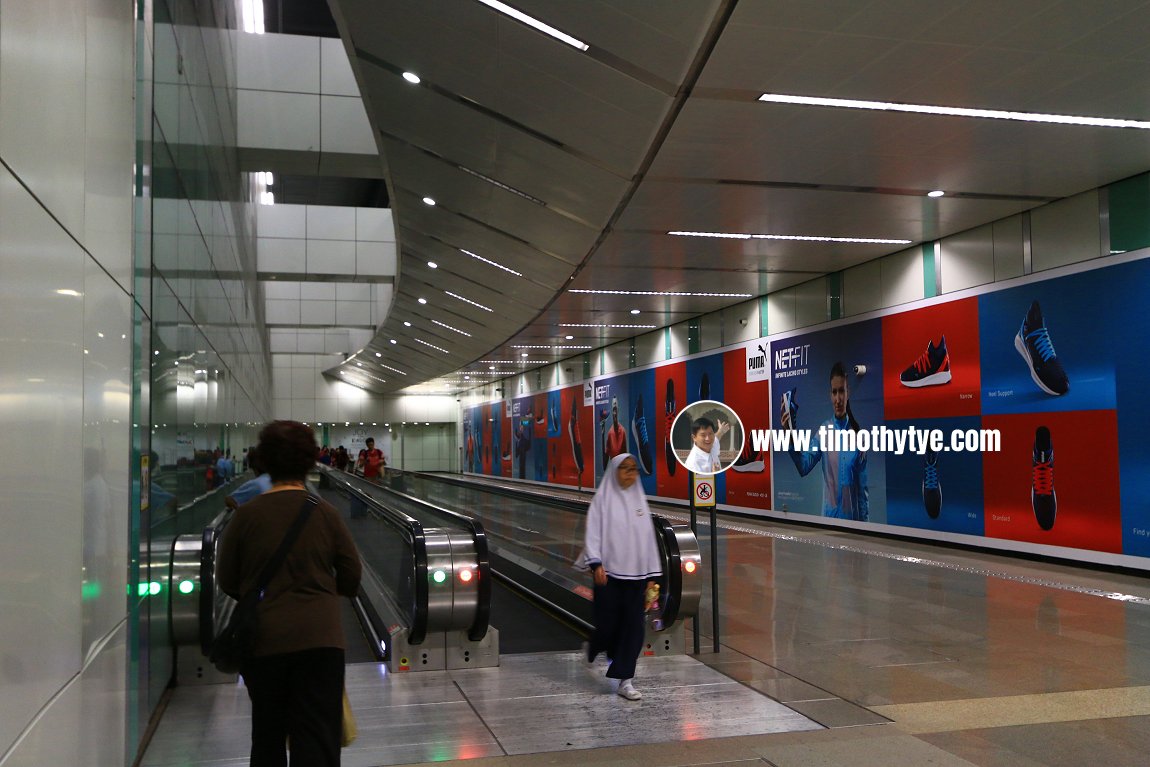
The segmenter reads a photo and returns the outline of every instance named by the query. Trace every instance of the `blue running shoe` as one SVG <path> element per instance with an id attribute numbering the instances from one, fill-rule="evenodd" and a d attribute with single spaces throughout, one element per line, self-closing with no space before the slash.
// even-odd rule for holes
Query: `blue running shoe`
<path id="1" fill-rule="evenodd" d="M 1027 363 L 1033 380 L 1046 393 L 1055 396 L 1065 395 L 1069 389 L 1068 378 L 1055 352 L 1037 300 L 1034 300 L 1014 340 L 1015 348 Z"/>
<path id="2" fill-rule="evenodd" d="M 782 406 L 783 410 L 788 416 L 789 428 L 797 428 L 797 414 L 798 406 L 796 400 L 797 388 L 793 388 L 784 392 Z"/>
<path id="3" fill-rule="evenodd" d="M 632 433 L 637 445 L 637 457 L 643 473 L 650 475 L 652 471 L 652 459 L 649 439 L 645 416 L 642 410 L 643 399 L 640 393 L 637 401 L 631 425 Z"/>
<path id="4" fill-rule="evenodd" d="M 1054 485 L 1053 470 L 1054 458 L 1050 430 L 1044 426 L 1039 426 L 1036 431 L 1033 452 L 1032 487 L 1032 507 L 1040 528 L 1048 531 L 1054 527 L 1057 508 L 1057 501 Z"/>
<path id="5" fill-rule="evenodd" d="M 938 468 L 938 457 L 936 451 L 928 449 L 925 457 L 924 478 L 922 485 L 922 495 L 925 508 L 930 518 L 937 519 L 940 514 L 942 502 L 942 494 Z"/>

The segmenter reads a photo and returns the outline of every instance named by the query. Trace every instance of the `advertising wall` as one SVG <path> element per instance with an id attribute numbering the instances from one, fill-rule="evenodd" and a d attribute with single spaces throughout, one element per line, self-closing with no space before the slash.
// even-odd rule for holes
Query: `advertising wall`
<path id="1" fill-rule="evenodd" d="M 806 331 L 768 337 L 718 351 L 607 376 L 579 385 L 467 409 L 464 424 L 470 471 L 587 488 L 597 484 L 609 457 L 625 450 L 638 458 L 642 483 L 649 496 L 686 500 L 689 474 L 673 453 L 682 441 L 671 430 L 674 417 L 690 404 L 715 399 L 734 411 L 743 424 L 739 445 L 720 445 L 739 454 L 731 468 L 715 477 L 718 503 L 748 513 L 832 518 L 857 527 L 879 526 L 956 540 L 966 536 L 996 541 L 997 548 L 1049 551 L 1033 545 L 1062 547 L 1081 560 L 1083 552 L 1147 557 L 1150 547 L 1150 449 L 1140 433 L 1150 414 L 1142 376 L 1145 321 L 1134 314 L 1143 286 L 1150 284 L 1150 260 L 1126 258 L 1096 269 L 1066 269 L 1048 280 L 1022 279 L 979 292 L 972 291 Z M 779 440 L 810 429 L 811 444 Z M 829 437 L 854 441 L 819 444 L 819 428 Z M 922 437 L 933 432 L 942 436 L 935 444 Z"/>

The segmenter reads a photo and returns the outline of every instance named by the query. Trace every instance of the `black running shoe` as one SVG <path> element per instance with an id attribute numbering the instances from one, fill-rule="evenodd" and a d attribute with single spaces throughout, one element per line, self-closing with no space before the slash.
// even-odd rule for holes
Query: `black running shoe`
<path id="1" fill-rule="evenodd" d="M 1032 507 L 1039 525 L 1044 530 L 1051 530 L 1054 526 L 1057 508 L 1057 500 L 1054 488 L 1054 479 L 1053 475 L 1054 457 L 1051 437 L 1049 429 L 1041 425 L 1036 431 L 1033 452 L 1032 485 Z"/>
<path id="2" fill-rule="evenodd" d="M 666 387 L 665 410 L 666 426 L 665 457 L 669 476 L 674 476 L 678 462 L 671 441 L 671 434 L 676 412 L 676 406 L 673 379 L 668 378 Z"/>
<path id="3" fill-rule="evenodd" d="M 951 366 L 945 336 L 942 336 L 940 343 L 937 347 L 933 344 L 933 340 L 928 341 L 928 348 L 913 364 L 906 368 L 900 376 L 900 383 L 904 386 L 915 388 L 944 384 L 951 381 Z"/>
<path id="4" fill-rule="evenodd" d="M 642 472 L 651 475 L 653 468 L 653 464 L 646 420 L 642 408 L 642 395 L 639 394 L 631 423 L 631 429 L 637 445 L 637 456 Z"/>
<path id="5" fill-rule="evenodd" d="M 1038 301 L 1034 300 L 1014 340 L 1015 348 L 1027 363 L 1033 380 L 1046 393 L 1055 396 L 1065 395 L 1069 389 L 1068 378 L 1054 350 Z"/>
<path id="6" fill-rule="evenodd" d="M 742 473 L 758 473 L 765 471 L 765 461 L 763 460 L 761 451 L 752 451 L 749 438 L 745 443 L 739 458 L 731 467 L 734 471 Z"/>
<path id="7" fill-rule="evenodd" d="M 938 454 L 933 450 L 928 449 L 925 459 L 924 470 L 924 477 L 922 485 L 922 495 L 924 506 L 930 518 L 935 519 L 939 517 L 942 504 L 942 494 L 938 468 Z"/>
<path id="8" fill-rule="evenodd" d="M 584 469 L 584 458 L 577 418 L 578 410 L 577 400 L 573 396 L 571 406 L 571 412 L 568 426 L 568 430 L 572 448 L 573 456 L 580 478 Z"/>

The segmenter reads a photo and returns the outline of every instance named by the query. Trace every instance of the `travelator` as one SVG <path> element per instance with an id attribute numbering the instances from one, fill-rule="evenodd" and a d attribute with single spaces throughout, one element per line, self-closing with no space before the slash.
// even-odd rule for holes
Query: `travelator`
<path id="1" fill-rule="evenodd" d="M 492 581 L 497 578 L 584 629 L 590 631 L 590 592 L 587 575 L 567 573 L 514 541 L 500 541 L 494 554 L 489 548 L 489 536 L 480 521 L 409 494 L 415 475 L 391 471 L 382 482 L 372 482 L 318 464 L 313 479 L 322 487 L 344 493 L 352 509 L 348 524 L 362 557 L 364 573 L 359 593 L 352 601 L 355 612 L 377 658 L 395 672 L 496 666 L 499 662 L 498 630 L 489 625 Z M 169 578 L 171 636 L 178 653 L 176 675 L 181 684 L 227 682 L 235 676 L 218 673 L 206 658 L 214 637 L 230 616 L 236 602 L 217 588 L 214 572 L 220 539 L 234 512 L 225 509 L 197 533 L 178 535 L 172 543 Z M 649 620 L 647 654 L 683 653 L 683 618 L 696 612 L 700 594 L 701 559 L 697 541 L 689 528 L 672 525 L 660 515 L 652 515 L 665 563 L 660 612 Z"/>
<path id="2" fill-rule="evenodd" d="M 494 577 L 531 598 L 547 603 L 549 611 L 562 614 L 569 622 L 588 632 L 592 629 L 590 575 L 576 570 L 572 564 L 582 547 L 588 500 L 564 498 L 549 493 L 544 489 L 512 488 L 478 484 L 458 476 L 416 472 L 392 472 L 392 482 L 403 486 L 410 496 L 449 499 L 451 494 L 439 493 L 432 483 L 440 483 L 483 494 L 493 502 L 470 507 L 468 512 L 479 517 L 488 535 Z M 655 655 L 685 653 L 684 618 L 696 615 L 702 591 L 703 574 L 699 542 L 688 525 L 673 525 L 666 517 L 653 512 L 651 516 L 663 560 L 663 576 L 660 583 L 659 610 L 649 615 L 644 653 Z M 451 500 L 459 508 L 467 507 L 472 501 L 461 497 Z"/>
<path id="3" fill-rule="evenodd" d="M 498 665 L 498 633 L 489 626 L 490 594 L 490 566 L 482 526 L 463 515 L 453 514 L 449 524 L 432 527 L 375 499 L 363 481 L 319 466 L 318 483 L 348 495 L 354 514 L 348 522 L 361 554 L 363 573 L 359 592 L 352 601 L 356 614 L 377 658 L 394 671 L 435 670 Z M 220 540 L 233 512 L 225 509 L 199 532 L 177 536 L 172 545 L 170 575 L 171 588 L 170 619 L 173 644 L 178 648 L 177 677 L 181 683 L 226 681 L 231 676 L 218 673 L 205 657 L 218 630 L 227 623 L 236 602 L 217 588 L 214 573 Z"/>

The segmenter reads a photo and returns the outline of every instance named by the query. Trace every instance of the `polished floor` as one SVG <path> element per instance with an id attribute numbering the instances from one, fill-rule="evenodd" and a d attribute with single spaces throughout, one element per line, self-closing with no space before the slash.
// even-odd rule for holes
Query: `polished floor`
<path id="1" fill-rule="evenodd" d="M 507 657 L 499 669 L 385 677 L 371 664 L 350 667 L 352 700 L 360 714 L 361 741 L 345 752 L 344 765 L 429 764 L 467 758 L 467 767 L 546 765 L 680 766 L 695 765 L 1006 765 L 1150 765 L 1150 584 L 1145 577 L 772 523 L 721 519 L 718 548 L 721 652 L 710 653 L 710 602 L 704 598 L 702 655 L 641 660 L 639 680 L 646 697 L 637 704 L 621 700 L 571 652 Z M 247 700 L 240 686 L 177 688 L 143 765 L 245 765 Z M 711 553 L 705 528 L 700 534 L 708 562 Z"/>

